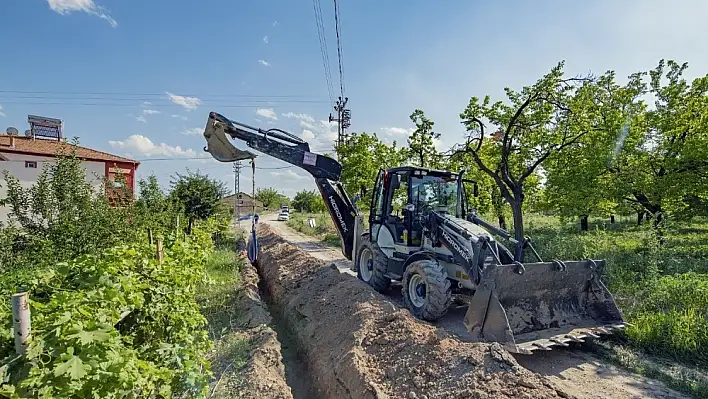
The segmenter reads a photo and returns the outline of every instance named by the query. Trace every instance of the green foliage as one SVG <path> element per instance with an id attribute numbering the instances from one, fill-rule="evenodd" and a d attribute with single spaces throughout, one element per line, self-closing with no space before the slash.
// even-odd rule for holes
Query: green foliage
<path id="1" fill-rule="evenodd" d="M 492 103 L 488 95 L 482 101 L 477 97 L 472 97 L 460 116 L 469 133 L 467 143 L 454 149 L 454 153 L 470 154 L 476 165 L 494 181 L 501 195 L 511 207 L 514 219 L 514 232 L 517 240 L 523 239 L 523 206 L 528 194 L 526 188 L 534 185 L 531 178 L 539 167 L 552 155 L 556 155 L 566 148 L 579 145 L 584 135 L 594 128 L 586 111 L 590 96 L 596 86 L 591 78 L 563 78 L 562 61 L 533 85 L 522 88 L 519 92 L 506 88 L 508 102 L 499 101 Z M 492 136 L 487 136 L 483 119 L 487 120 L 495 129 Z"/>
<path id="2" fill-rule="evenodd" d="M 273 208 L 278 207 L 281 205 L 290 205 L 290 199 L 286 196 L 282 194 L 275 189 L 270 187 L 268 188 L 259 188 L 256 190 L 255 199 L 261 202 L 265 208 Z"/>
<path id="3" fill-rule="evenodd" d="M 379 170 L 400 166 L 403 164 L 406 154 L 404 150 L 397 147 L 396 141 L 390 145 L 380 142 L 376 134 L 360 133 L 352 133 L 346 145 L 337 146 L 337 154 L 342 165 L 342 173 L 341 180 L 347 192 L 353 195 L 360 192 L 363 186 L 365 193 L 362 199 L 366 205 L 370 203 L 374 182 Z"/>
<path id="4" fill-rule="evenodd" d="M 96 254 L 121 242 L 125 242 L 135 238 L 137 233 L 134 226 L 129 223 L 131 208 L 115 208 L 110 206 L 101 186 L 95 189 L 86 180 L 84 168 L 74 154 L 60 154 L 56 162 L 46 165 L 34 184 L 28 188 L 22 187 L 18 179 L 4 171 L 4 177 L 7 189 L 7 197 L 2 201 L 10 207 L 9 217 L 14 224 L 18 225 L 18 229 L 8 229 L 2 232 L 4 243 L 13 242 L 11 256 L 1 264 L 6 269 L 22 265 L 39 267 L 74 258 L 82 254 Z"/>
<path id="5" fill-rule="evenodd" d="M 177 219 L 181 211 L 180 205 L 170 200 L 169 196 L 160 189 L 157 179 L 153 174 L 145 180 L 142 179 L 137 181 L 140 196 L 133 204 L 135 219 L 135 224 L 140 226 L 141 230 L 151 229 L 154 234 L 166 234 L 176 228 Z"/>
<path id="6" fill-rule="evenodd" d="M 411 121 L 415 124 L 416 128 L 408 139 L 408 148 L 406 152 L 408 158 L 414 161 L 418 166 L 436 169 L 440 167 L 442 160 L 441 155 L 437 150 L 433 141 L 440 138 L 440 133 L 433 131 L 434 122 L 425 116 L 424 112 L 417 108 L 409 117 Z"/>
<path id="7" fill-rule="evenodd" d="M 197 219 L 204 220 L 214 215 L 219 211 L 220 203 L 219 201 L 228 191 L 222 182 L 205 175 L 195 172 L 188 171 L 186 176 L 178 173 L 172 178 L 171 185 L 170 199 L 182 209 L 186 218 L 189 220 L 190 226 Z"/>
<path id="8" fill-rule="evenodd" d="M 155 248 L 141 242 L 113 247 L 100 255 L 83 255 L 72 261 L 61 263 L 26 282 L 32 308 L 33 338 L 28 346 L 26 358 L 16 360 L 3 369 L 6 376 L 2 388 L 4 395 L 17 398 L 92 397 L 110 398 L 125 397 L 171 397 L 175 395 L 199 396 L 205 393 L 208 377 L 206 355 L 211 346 L 204 328 L 205 321 L 194 299 L 196 285 L 203 278 L 206 255 L 211 249 L 211 240 L 208 231 L 195 229 L 193 237 L 185 241 L 169 240 L 165 244 L 164 261 L 161 265 L 155 257 Z M 14 346 L 11 331 L 11 310 L 6 303 L 0 310 L 6 323 L 0 349 L 4 365 L 14 358 Z M 7 298 L 13 291 L 4 290 L 2 294 Z"/>
<path id="9" fill-rule="evenodd" d="M 296 194 L 291 204 L 296 211 L 314 213 L 327 211 L 325 205 L 320 193 L 314 190 L 302 190 Z"/>

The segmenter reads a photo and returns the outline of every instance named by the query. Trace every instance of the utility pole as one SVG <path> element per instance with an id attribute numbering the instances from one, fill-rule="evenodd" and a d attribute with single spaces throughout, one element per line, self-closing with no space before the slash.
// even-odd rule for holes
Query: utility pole
<path id="1" fill-rule="evenodd" d="M 337 140 L 334 146 L 338 146 L 347 143 L 346 129 L 350 127 L 351 114 L 350 110 L 346 108 L 348 101 L 348 97 L 343 98 L 340 96 L 336 102 L 334 109 L 337 113 L 337 117 L 335 119 L 330 112 L 329 118 L 329 122 L 337 121 L 338 127 L 338 131 Z"/>
<path id="2" fill-rule="evenodd" d="M 236 223 L 239 229 L 241 228 L 240 221 L 240 204 L 241 200 L 240 187 L 240 174 L 242 165 L 240 161 L 236 161 L 233 165 L 235 175 L 234 182 L 235 197 L 234 206 L 234 214 L 236 219 Z"/>

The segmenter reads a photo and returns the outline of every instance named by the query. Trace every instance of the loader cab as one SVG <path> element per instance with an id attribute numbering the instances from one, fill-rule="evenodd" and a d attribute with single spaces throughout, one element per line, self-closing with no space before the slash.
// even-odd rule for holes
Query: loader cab
<path id="1" fill-rule="evenodd" d="M 372 240 L 377 242 L 388 257 L 407 254 L 420 248 L 423 242 L 423 217 L 430 209 L 464 218 L 466 211 L 466 197 L 462 184 L 457 180 L 457 173 L 416 167 L 400 167 L 386 170 L 380 170 L 375 183 L 372 198 L 369 227 Z M 457 207 L 459 200 L 462 206 Z M 462 215 L 458 215 L 461 209 Z"/>

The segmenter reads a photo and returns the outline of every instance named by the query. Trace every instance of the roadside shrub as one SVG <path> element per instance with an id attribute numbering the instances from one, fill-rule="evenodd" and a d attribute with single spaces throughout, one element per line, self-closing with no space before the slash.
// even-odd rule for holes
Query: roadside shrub
<path id="1" fill-rule="evenodd" d="M 4 381 L 0 393 L 13 397 L 99 397 L 103 398 L 173 396 L 195 397 L 205 394 L 209 376 L 206 355 L 211 346 L 205 327 L 205 321 L 195 300 L 195 288 L 203 279 L 208 252 L 212 249 L 209 232 L 195 228 L 195 238 L 167 241 L 162 264 L 156 259 L 155 249 L 144 242 L 116 246 L 99 255 L 83 255 L 74 260 L 61 263 L 26 282 L 31 301 L 33 337 L 24 360 L 14 356 L 11 309 L 6 301 L 0 302 L 0 316 L 5 324 L 0 337 L 0 355 L 5 366 L 0 369 Z M 2 290 L 2 296 L 9 297 L 14 291 Z"/>

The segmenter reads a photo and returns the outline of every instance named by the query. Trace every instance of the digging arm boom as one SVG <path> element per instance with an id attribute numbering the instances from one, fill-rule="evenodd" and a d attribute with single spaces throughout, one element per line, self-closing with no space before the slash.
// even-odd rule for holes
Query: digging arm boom
<path id="1" fill-rule="evenodd" d="M 233 162 L 252 158 L 254 154 L 237 148 L 230 143 L 227 137 L 244 141 L 248 147 L 303 169 L 313 176 L 327 208 L 340 236 L 342 251 L 346 258 L 351 261 L 355 238 L 355 222 L 358 212 L 352 201 L 346 193 L 340 180 L 342 167 L 340 163 L 329 157 L 311 152 L 309 144 L 296 136 L 279 129 L 272 129 L 264 130 L 233 121 L 215 112 L 210 112 L 204 135 L 208 145 L 203 149 L 220 162 Z"/>

